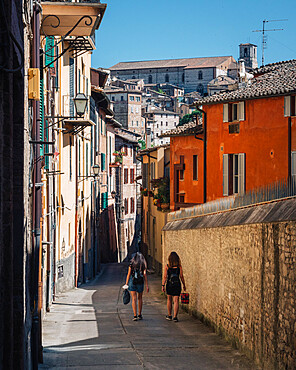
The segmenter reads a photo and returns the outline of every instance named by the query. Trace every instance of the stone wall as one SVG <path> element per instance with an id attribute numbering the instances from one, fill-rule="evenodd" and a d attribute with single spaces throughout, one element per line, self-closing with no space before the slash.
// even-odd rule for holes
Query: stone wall
<path id="1" fill-rule="evenodd" d="M 296 369 L 296 315 L 295 308 L 296 274 L 296 226 L 295 221 L 260 223 L 255 224 L 242 222 L 237 225 L 214 227 L 204 227 L 190 228 L 190 218 L 186 226 L 180 227 L 182 221 L 176 220 L 168 223 L 163 232 L 163 265 L 165 265 L 168 256 L 171 251 L 176 251 L 181 259 L 187 288 L 190 294 L 190 301 L 189 310 L 200 318 L 214 327 L 216 331 L 222 334 L 229 340 L 266 369 Z M 212 222 L 214 217 L 219 217 L 220 222 L 224 218 L 229 220 L 228 211 L 223 214 L 204 216 L 199 217 Z M 249 207 L 246 212 L 251 212 Z"/>

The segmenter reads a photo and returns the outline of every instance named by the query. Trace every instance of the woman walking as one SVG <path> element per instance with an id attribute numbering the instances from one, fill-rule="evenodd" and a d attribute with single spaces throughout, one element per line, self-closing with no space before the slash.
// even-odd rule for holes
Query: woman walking
<path id="1" fill-rule="evenodd" d="M 142 299 L 144 288 L 144 280 L 145 282 L 147 292 L 149 292 L 149 289 L 147 275 L 147 264 L 145 259 L 143 255 L 139 252 L 137 252 L 132 259 L 129 266 L 126 281 L 126 285 L 128 285 L 128 290 L 130 291 L 132 299 L 132 305 L 134 316 L 133 320 L 135 321 L 143 319 L 142 315 L 142 311 L 143 299 Z M 137 307 L 139 312 L 137 314 Z M 137 306 L 137 300 L 138 301 L 138 308 Z"/>
<path id="2" fill-rule="evenodd" d="M 179 297 L 181 293 L 181 280 L 182 282 L 184 291 L 186 290 L 185 281 L 181 264 L 180 258 L 176 252 L 171 252 L 168 259 L 168 263 L 165 268 L 163 279 L 162 287 L 162 291 L 167 293 L 167 304 L 168 314 L 166 317 L 166 319 L 171 321 L 178 322 L 179 301 Z M 172 319 L 172 305 L 174 302 L 174 315 Z"/>

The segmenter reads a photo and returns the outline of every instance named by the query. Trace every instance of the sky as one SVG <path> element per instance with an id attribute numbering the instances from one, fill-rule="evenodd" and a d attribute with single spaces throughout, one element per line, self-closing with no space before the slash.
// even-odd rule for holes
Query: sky
<path id="1" fill-rule="evenodd" d="M 92 56 L 92 67 L 108 68 L 119 62 L 131 61 L 203 57 L 232 55 L 238 61 L 239 43 L 252 43 L 258 45 L 258 65 L 261 65 L 262 49 L 262 34 L 252 30 L 262 30 L 262 20 L 280 20 L 287 19 L 287 21 L 271 22 L 266 23 L 266 29 L 283 29 L 285 30 L 266 32 L 267 38 L 267 48 L 265 52 L 265 64 L 292 59 L 296 59 L 296 0 L 249 0 L 245 1 L 237 0 L 118 0 L 100 0 L 108 5 L 100 27 L 96 34 L 96 49 Z"/>

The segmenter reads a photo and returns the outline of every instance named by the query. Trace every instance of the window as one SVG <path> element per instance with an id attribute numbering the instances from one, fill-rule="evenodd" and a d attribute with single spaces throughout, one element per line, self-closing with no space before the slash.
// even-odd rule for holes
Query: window
<path id="1" fill-rule="evenodd" d="M 186 74 L 182 73 L 182 83 L 186 82 L 185 81 L 185 75 Z"/>
<path id="2" fill-rule="evenodd" d="M 285 117 L 294 116 L 296 115 L 296 97 L 294 96 L 285 96 L 284 99 L 284 115 Z"/>
<path id="3" fill-rule="evenodd" d="M 113 95 L 111 99 L 113 101 L 115 101 L 115 97 Z"/>
<path id="4" fill-rule="evenodd" d="M 200 92 L 198 93 L 203 94 L 204 90 L 204 88 L 202 84 L 199 84 L 197 87 L 197 92 Z"/>
<path id="5" fill-rule="evenodd" d="M 169 80 L 169 76 L 167 73 L 165 76 L 165 82 L 167 82 L 168 84 Z"/>
<path id="6" fill-rule="evenodd" d="M 184 170 L 179 170 L 179 180 L 184 180 Z"/>
<path id="7" fill-rule="evenodd" d="M 233 103 L 223 104 L 223 122 L 243 121 L 245 120 L 245 107 L 244 102 L 240 102 L 236 103 Z"/>
<path id="8" fill-rule="evenodd" d="M 152 83 L 152 75 L 149 75 L 148 78 L 148 83 Z"/>
<path id="9" fill-rule="evenodd" d="M 163 126 L 163 122 L 161 120 L 161 126 Z"/>
<path id="10" fill-rule="evenodd" d="M 134 213 L 135 209 L 135 205 L 134 198 L 130 198 L 130 204 L 131 202 L 130 209 L 130 213 Z"/>
<path id="11" fill-rule="evenodd" d="M 132 167 L 130 170 L 130 183 L 134 183 L 134 170 Z"/>
<path id="12" fill-rule="evenodd" d="M 131 107 L 131 113 L 133 113 L 134 112 L 133 107 L 132 105 Z"/>
<path id="13" fill-rule="evenodd" d="M 125 100 L 124 99 L 123 95 L 122 97 L 121 95 L 121 101 Z"/>
<path id="14" fill-rule="evenodd" d="M 136 121 L 136 126 L 138 126 L 138 121 Z"/>
<path id="15" fill-rule="evenodd" d="M 155 162 L 152 162 L 150 165 L 150 180 L 156 179 L 155 178 Z"/>
<path id="16" fill-rule="evenodd" d="M 124 184 L 127 184 L 128 182 L 128 170 L 126 167 L 124 170 Z"/>
<path id="17" fill-rule="evenodd" d="M 248 49 L 246 48 L 244 48 L 244 57 L 247 57 L 248 55 Z"/>
<path id="18" fill-rule="evenodd" d="M 203 73 L 204 72 L 200 71 L 198 73 L 198 80 L 202 80 L 203 78 Z"/>
<path id="19" fill-rule="evenodd" d="M 245 153 L 239 153 L 237 154 L 224 154 L 223 157 L 223 195 L 227 196 L 234 194 L 243 194 L 245 190 Z"/>
<path id="20" fill-rule="evenodd" d="M 140 102 L 140 97 L 137 96 L 136 99 L 137 102 Z"/>
<path id="21" fill-rule="evenodd" d="M 132 119 L 131 124 L 133 127 L 133 121 Z"/>
<path id="22" fill-rule="evenodd" d="M 130 96 L 130 101 L 134 101 L 134 96 Z"/>
<path id="23" fill-rule="evenodd" d="M 193 155 L 193 180 L 196 181 L 198 180 L 198 155 Z"/>
<path id="24" fill-rule="evenodd" d="M 126 197 L 124 200 L 125 214 L 126 216 L 128 213 L 128 200 Z"/>

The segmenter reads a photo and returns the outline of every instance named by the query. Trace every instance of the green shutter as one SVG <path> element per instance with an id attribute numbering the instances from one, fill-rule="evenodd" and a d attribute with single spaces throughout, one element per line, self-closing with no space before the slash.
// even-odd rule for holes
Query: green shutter
<path id="1" fill-rule="evenodd" d="M 74 94 L 74 60 L 73 58 L 69 58 L 69 85 L 70 103 L 70 116 L 73 117 L 74 117 L 74 100 L 73 102 Z"/>
<path id="2" fill-rule="evenodd" d="M 44 141 L 44 86 L 43 71 L 41 68 L 40 73 L 40 141 Z M 44 154 L 44 149 L 43 145 L 40 145 L 40 156 L 43 156 Z"/>
<path id="3" fill-rule="evenodd" d="M 53 60 L 54 62 L 54 36 L 49 36 L 46 38 L 45 53 L 45 67 L 54 67 Z"/>
<path id="4" fill-rule="evenodd" d="M 104 171 L 106 166 L 105 161 L 105 153 L 101 153 L 101 171 Z"/>

